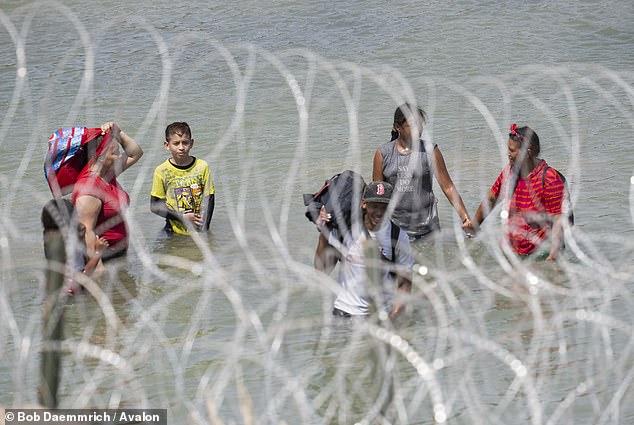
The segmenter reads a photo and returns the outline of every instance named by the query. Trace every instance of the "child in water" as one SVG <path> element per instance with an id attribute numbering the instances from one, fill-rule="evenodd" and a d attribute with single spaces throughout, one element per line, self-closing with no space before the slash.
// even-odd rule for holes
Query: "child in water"
<path id="1" fill-rule="evenodd" d="M 211 172 L 207 163 L 203 160 L 190 155 L 194 142 L 189 125 L 185 122 L 174 122 L 166 127 L 164 146 L 171 156 L 157 167 L 154 172 L 150 203 L 151 212 L 165 218 L 165 231 L 169 234 L 173 233 L 187 235 L 191 230 L 205 233 L 209 228 L 215 204 L 215 192 Z"/>

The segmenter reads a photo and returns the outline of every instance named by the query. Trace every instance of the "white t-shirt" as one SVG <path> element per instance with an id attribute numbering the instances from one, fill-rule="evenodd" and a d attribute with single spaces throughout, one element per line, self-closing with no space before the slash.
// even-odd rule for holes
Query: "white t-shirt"
<path id="1" fill-rule="evenodd" d="M 391 231 L 391 223 L 383 223 L 379 229 L 367 232 L 361 229 L 351 232 L 344 242 L 344 247 L 338 280 L 341 290 L 334 301 L 334 307 L 352 315 L 367 315 L 373 298 L 379 303 L 381 297 L 384 308 L 390 310 L 396 289 L 397 282 L 390 275 L 387 262 L 381 271 L 383 288 L 368 288 L 365 263 L 363 250 L 368 237 L 377 241 L 381 253 L 390 261 L 392 256 Z M 414 262 L 407 233 L 401 229 L 395 248 L 396 260 L 392 264 L 401 268 L 411 268 Z"/>

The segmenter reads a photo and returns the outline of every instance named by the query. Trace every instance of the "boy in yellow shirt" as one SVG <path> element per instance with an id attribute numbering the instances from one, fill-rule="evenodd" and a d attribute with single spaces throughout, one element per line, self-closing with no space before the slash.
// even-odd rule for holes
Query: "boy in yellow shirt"
<path id="1" fill-rule="evenodd" d="M 154 172 L 150 206 L 152 212 L 166 219 L 165 231 L 169 233 L 174 233 L 187 235 L 192 229 L 196 231 L 207 231 L 212 217 L 215 203 L 215 192 L 211 174 L 208 164 L 203 160 L 189 155 L 194 143 L 189 125 L 185 122 L 174 122 L 166 127 L 164 147 L 171 153 L 171 157 L 157 167 Z"/>

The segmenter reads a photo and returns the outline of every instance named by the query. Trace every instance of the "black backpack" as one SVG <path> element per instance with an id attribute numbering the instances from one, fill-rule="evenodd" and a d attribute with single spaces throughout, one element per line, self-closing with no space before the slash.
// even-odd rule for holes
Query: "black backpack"
<path id="1" fill-rule="evenodd" d="M 366 184 L 362 176 L 354 171 L 346 170 L 327 180 L 322 188 L 314 194 L 303 194 L 304 204 L 307 207 L 305 215 L 311 222 L 315 223 L 319 215 L 321 207 L 325 206 L 327 212 L 331 214 L 332 218 L 327 224 L 328 230 L 338 229 L 337 235 L 340 241 L 343 241 L 345 235 L 347 235 L 354 220 L 361 220 L 362 214 L 361 201 Z"/>

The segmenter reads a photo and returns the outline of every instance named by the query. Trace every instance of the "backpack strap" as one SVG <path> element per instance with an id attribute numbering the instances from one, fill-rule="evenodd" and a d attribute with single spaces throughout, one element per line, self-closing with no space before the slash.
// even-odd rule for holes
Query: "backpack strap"
<path id="1" fill-rule="evenodd" d="M 542 177 L 542 187 L 545 188 L 545 184 L 546 174 L 549 168 L 550 169 L 553 167 L 551 167 L 547 165 L 546 166 L 544 169 Z M 553 168 L 553 170 L 559 175 L 565 186 L 567 183 L 565 176 L 558 170 Z"/>
<path id="2" fill-rule="evenodd" d="M 396 245 L 398 241 L 401 229 L 398 225 L 391 221 L 390 222 L 391 228 L 390 232 L 391 236 L 390 235 L 391 241 L 391 252 L 392 254 L 390 262 L 392 263 L 396 263 Z M 396 272 L 392 269 L 388 273 L 391 278 L 396 279 Z"/>
<path id="3" fill-rule="evenodd" d="M 396 261 L 396 245 L 398 241 L 400 233 L 400 227 L 394 223 L 395 222 L 390 221 L 391 229 L 391 247 L 392 253 L 391 262 L 395 263 Z"/>

